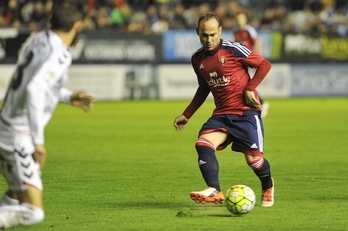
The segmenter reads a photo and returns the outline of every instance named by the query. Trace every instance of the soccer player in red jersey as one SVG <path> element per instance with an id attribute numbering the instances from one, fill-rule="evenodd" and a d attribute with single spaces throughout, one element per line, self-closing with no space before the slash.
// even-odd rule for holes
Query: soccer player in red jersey
<path id="1" fill-rule="evenodd" d="M 274 186 L 269 163 L 264 157 L 263 150 L 263 126 L 261 116 L 261 106 L 256 88 L 266 76 L 271 68 L 270 62 L 257 53 L 236 42 L 220 39 L 222 29 L 219 19 L 215 14 L 208 13 L 199 17 L 196 31 L 203 46 L 192 55 L 191 61 L 198 80 L 198 88 L 191 102 L 180 116 L 176 117 L 173 124 L 177 131 L 183 129 L 193 115 L 205 101 L 209 93 L 212 93 L 216 107 L 208 120 L 202 127 L 195 145 L 198 155 L 198 162 L 200 170 L 208 188 L 202 191 L 195 191 L 190 193 L 191 198 L 198 203 L 223 203 L 224 195 L 221 191 L 219 180 L 219 165 L 215 154 L 216 150 L 222 150 L 232 143 L 232 150 L 244 153 L 247 164 L 251 167 L 260 180 L 262 189 L 262 199 L 261 206 L 266 207 L 272 206 L 274 201 Z M 246 67 L 256 68 L 255 76 L 251 79 Z"/>
<path id="2" fill-rule="evenodd" d="M 244 12 L 240 12 L 236 15 L 236 19 L 238 26 L 237 30 L 234 31 L 234 40 L 244 45 L 250 50 L 254 50 L 258 53 L 261 54 L 262 48 L 261 44 L 259 40 L 257 32 L 254 27 L 248 24 L 248 21 L 247 16 Z"/>

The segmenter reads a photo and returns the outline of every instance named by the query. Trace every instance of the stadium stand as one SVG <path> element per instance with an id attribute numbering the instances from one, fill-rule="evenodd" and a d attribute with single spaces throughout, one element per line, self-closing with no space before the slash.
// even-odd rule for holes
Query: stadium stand
<path id="1" fill-rule="evenodd" d="M 239 11 L 246 11 L 250 19 L 250 23 L 258 30 L 269 31 L 310 33 L 324 33 L 337 35 L 343 37 L 348 36 L 348 1 L 344 0 L 294 0 L 290 1 L 282 0 L 266 0 L 262 1 L 252 0 L 220 0 L 216 1 L 210 0 L 116 0 L 84 0 L 88 11 L 85 20 L 84 26 L 86 30 L 108 29 L 119 31 L 151 33 L 161 33 L 168 30 L 175 29 L 193 29 L 199 15 L 204 12 L 212 11 L 219 15 L 222 21 L 224 29 L 233 29 L 236 25 L 234 15 Z M 45 27 L 44 22 L 48 16 L 54 0 L 0 0 L 0 27 L 11 27 L 21 29 L 39 29 Z"/>

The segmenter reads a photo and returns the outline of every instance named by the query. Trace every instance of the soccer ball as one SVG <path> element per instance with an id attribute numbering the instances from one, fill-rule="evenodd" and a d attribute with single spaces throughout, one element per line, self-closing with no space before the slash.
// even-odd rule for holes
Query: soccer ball
<path id="1" fill-rule="evenodd" d="M 233 186 L 229 189 L 228 190 L 226 194 L 226 199 L 225 201 L 227 209 L 233 214 L 245 214 L 250 212 L 253 208 L 255 204 L 256 200 L 255 194 L 251 188 L 245 185 L 236 185 L 234 186 Z"/>

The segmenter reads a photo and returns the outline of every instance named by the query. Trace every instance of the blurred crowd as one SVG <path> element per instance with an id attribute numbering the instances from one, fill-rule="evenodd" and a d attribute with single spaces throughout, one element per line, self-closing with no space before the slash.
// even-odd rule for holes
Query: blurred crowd
<path id="1" fill-rule="evenodd" d="M 249 18 L 249 24 L 253 26 L 259 31 L 269 31 L 335 34 L 341 36 L 348 36 L 348 0 L 343 0 L 85 0 L 87 14 L 84 23 L 85 30 L 109 29 L 120 31 L 150 33 L 162 33 L 168 30 L 195 29 L 199 15 L 205 12 L 214 12 L 220 17 L 224 30 L 233 30 L 236 26 L 235 16 L 237 12 L 242 11 L 246 12 Z M 0 0 L 0 27 L 10 27 L 28 29 L 44 28 L 54 0 Z"/>

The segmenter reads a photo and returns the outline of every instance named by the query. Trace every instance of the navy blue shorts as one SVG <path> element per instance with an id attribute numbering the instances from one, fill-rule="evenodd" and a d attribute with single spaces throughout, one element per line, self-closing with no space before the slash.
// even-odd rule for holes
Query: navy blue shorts
<path id="1" fill-rule="evenodd" d="M 222 150 L 226 148 L 232 142 L 232 150 L 246 154 L 250 155 L 263 156 L 264 132 L 263 126 L 259 111 L 244 111 L 243 116 L 235 115 L 215 115 L 209 118 L 207 122 L 203 124 L 198 136 L 205 134 L 217 131 L 225 132 L 228 136 L 227 140 L 216 149 L 218 150 Z"/>

